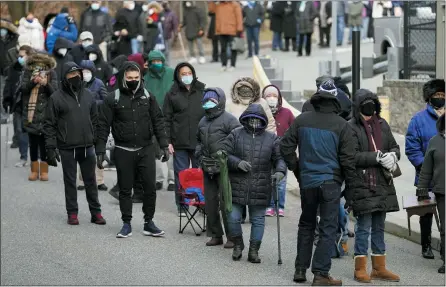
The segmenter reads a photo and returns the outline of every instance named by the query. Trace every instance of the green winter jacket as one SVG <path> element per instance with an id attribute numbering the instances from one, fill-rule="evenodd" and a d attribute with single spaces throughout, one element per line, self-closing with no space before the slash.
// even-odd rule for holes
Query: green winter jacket
<path id="1" fill-rule="evenodd" d="M 149 69 L 147 73 L 144 77 L 145 88 L 155 97 L 160 107 L 163 107 L 165 96 L 170 89 L 174 81 L 174 71 L 171 67 L 164 66 L 161 71 L 155 71 L 150 65 L 153 60 L 160 59 L 165 64 L 165 57 L 162 52 L 153 50 L 148 54 Z"/>

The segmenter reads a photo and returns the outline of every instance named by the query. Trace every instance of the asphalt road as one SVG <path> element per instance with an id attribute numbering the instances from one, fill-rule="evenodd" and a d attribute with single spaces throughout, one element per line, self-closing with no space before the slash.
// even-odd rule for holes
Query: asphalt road
<path id="1" fill-rule="evenodd" d="M 100 192 L 100 200 L 107 225 L 99 226 L 89 223 L 90 216 L 83 191 L 79 192 L 80 226 L 70 226 L 66 224 L 65 202 L 61 168 L 50 168 L 50 182 L 28 182 L 28 168 L 17 168 L 13 166 L 17 158 L 18 150 L 10 150 L 6 169 L 4 154 L 6 125 L 1 125 L 1 285 L 229 285 L 296 285 L 292 281 L 296 251 L 296 236 L 300 205 L 299 198 L 288 196 L 286 206 L 286 217 L 281 220 L 283 266 L 277 266 L 277 234 L 275 218 L 268 218 L 264 238 L 260 252 L 262 263 L 257 265 L 246 262 L 246 250 L 241 262 L 232 262 L 231 251 L 218 247 L 205 247 L 206 235 L 196 237 L 189 228 L 183 235 L 178 233 L 179 222 L 172 192 L 158 191 L 156 224 L 167 232 L 163 239 L 142 236 L 143 219 L 140 204 L 134 204 L 133 236 L 128 239 L 116 239 L 115 235 L 121 227 L 120 213 L 117 201 L 105 192 Z M 445 276 L 436 272 L 441 263 L 438 252 L 434 261 L 421 258 L 419 245 L 387 234 L 386 239 L 389 268 L 401 276 L 401 282 L 393 285 L 445 285 Z M 198 76 L 210 85 L 223 86 L 228 92 L 230 82 L 242 75 L 252 75 L 252 68 L 249 61 L 241 60 L 238 69 L 233 74 L 216 72 L 218 64 L 197 67 Z M 343 280 L 345 285 L 360 285 L 353 280 L 354 262 L 350 255 L 341 259 L 333 260 L 332 275 Z M 105 174 L 105 183 L 111 187 L 116 180 L 115 172 L 110 171 Z M 245 242 L 249 237 L 249 224 L 244 224 Z M 383 282 L 374 282 L 374 285 L 389 285 Z M 350 247 L 354 244 L 351 238 Z M 312 276 L 307 272 L 310 281 Z"/>

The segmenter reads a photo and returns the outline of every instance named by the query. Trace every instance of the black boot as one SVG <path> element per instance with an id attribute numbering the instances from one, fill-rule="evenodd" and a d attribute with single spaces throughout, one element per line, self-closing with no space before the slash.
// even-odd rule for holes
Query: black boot
<path id="1" fill-rule="evenodd" d="M 232 257 L 234 261 L 238 261 L 241 259 L 242 255 L 242 251 L 244 250 L 244 246 L 243 237 L 241 236 L 235 236 L 237 237 L 232 237 L 234 241 L 234 245 Z"/>
<path id="2" fill-rule="evenodd" d="M 250 245 L 248 255 L 248 261 L 252 263 L 261 263 L 261 259 L 259 257 L 258 252 L 260 248 L 261 242 L 262 241 L 250 241 Z"/>
<path id="3" fill-rule="evenodd" d="M 422 256 L 427 259 L 434 259 L 434 253 L 433 255 L 431 244 L 429 243 L 430 244 L 423 245 L 422 248 Z"/>
<path id="4" fill-rule="evenodd" d="M 421 217 L 420 218 L 420 227 L 422 252 L 422 256 L 427 259 L 434 259 L 434 255 L 432 251 L 431 243 L 432 225 L 432 214 L 427 214 Z"/>
<path id="5" fill-rule="evenodd" d="M 438 269 L 438 273 L 444 274 L 445 272 L 445 265 L 444 260 L 442 266 Z"/>
<path id="6" fill-rule="evenodd" d="M 306 276 L 306 269 L 300 268 L 296 268 L 295 271 L 293 281 L 297 283 L 302 283 L 307 281 Z"/>

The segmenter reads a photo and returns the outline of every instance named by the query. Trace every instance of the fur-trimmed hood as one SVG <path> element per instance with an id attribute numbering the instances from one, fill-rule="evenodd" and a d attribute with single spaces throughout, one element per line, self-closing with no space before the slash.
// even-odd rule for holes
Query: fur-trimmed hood
<path id="1" fill-rule="evenodd" d="M 231 89 L 231 94 L 232 102 L 235 104 L 240 104 L 241 102 L 240 98 L 241 98 L 237 89 L 243 86 L 246 86 L 252 89 L 253 93 L 253 96 L 250 102 L 252 102 L 250 103 L 256 102 L 260 99 L 261 95 L 260 91 L 260 87 L 256 80 L 252 78 L 248 77 L 242 77 L 234 83 Z"/>
<path id="2" fill-rule="evenodd" d="M 360 89 L 356 92 L 355 96 L 356 98 L 354 104 L 354 109 L 353 114 L 356 119 L 359 119 L 360 115 L 360 107 L 363 102 L 367 100 L 372 100 L 375 104 L 375 108 L 376 114 L 380 119 L 381 108 L 381 104 L 376 94 L 366 89 Z"/>
<path id="3" fill-rule="evenodd" d="M 56 62 L 53 57 L 45 53 L 35 53 L 30 55 L 29 55 L 26 60 L 26 69 L 33 71 L 37 69 L 42 70 L 51 70 L 55 68 L 56 66 Z"/>
<path id="4" fill-rule="evenodd" d="M 148 10 L 152 9 L 156 10 L 154 11 L 159 14 L 159 13 L 163 12 L 164 9 L 163 8 L 161 4 L 155 1 L 151 1 L 148 5 Z"/>
<path id="5" fill-rule="evenodd" d="M 12 23 L 4 19 L 0 19 L 0 28 L 5 28 L 10 32 L 16 34 L 17 34 L 17 27 Z"/>
<path id="6" fill-rule="evenodd" d="M 427 82 L 423 85 L 423 97 L 425 101 L 425 102 L 429 102 L 430 98 L 436 93 L 438 92 L 442 92 L 445 93 L 445 80 L 441 79 L 434 79 Z"/>

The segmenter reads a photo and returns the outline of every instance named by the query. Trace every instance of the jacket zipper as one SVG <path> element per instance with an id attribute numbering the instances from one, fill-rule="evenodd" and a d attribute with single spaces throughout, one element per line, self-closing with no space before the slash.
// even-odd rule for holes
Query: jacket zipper
<path id="1" fill-rule="evenodd" d="M 251 142 L 251 150 L 249 163 L 252 165 L 252 161 L 255 147 L 254 138 L 255 140 L 255 132 L 253 132 Z M 249 174 L 248 187 L 247 197 L 247 201 L 246 204 L 249 205 L 250 193 L 250 189 L 252 178 L 252 173 L 250 170 Z"/>

